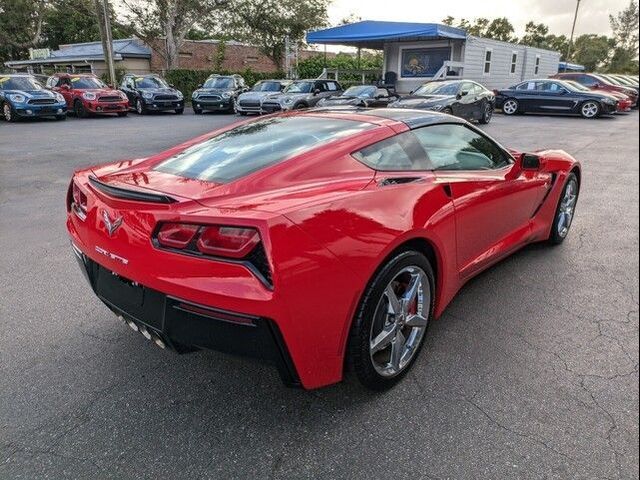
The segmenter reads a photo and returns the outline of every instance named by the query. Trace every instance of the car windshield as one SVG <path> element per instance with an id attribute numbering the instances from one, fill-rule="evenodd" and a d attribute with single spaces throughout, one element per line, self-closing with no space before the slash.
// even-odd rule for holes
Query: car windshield
<path id="1" fill-rule="evenodd" d="M 97 89 L 106 88 L 106 86 L 100 79 L 93 77 L 71 77 L 70 79 L 72 88 L 77 89 Z"/>
<path id="2" fill-rule="evenodd" d="M 285 93 L 311 93 L 313 86 L 313 82 L 294 82 L 286 88 Z"/>
<path id="3" fill-rule="evenodd" d="M 347 89 L 342 95 L 348 97 L 371 98 L 374 96 L 376 90 L 376 86 L 352 86 Z"/>
<path id="4" fill-rule="evenodd" d="M 353 121 L 304 116 L 279 117 L 255 121 L 239 126 L 185 150 L 159 164 L 155 169 L 159 171 L 189 178 L 220 183 L 225 183 L 265 168 L 315 147 L 337 139 L 343 138 L 373 127 L 372 124 Z"/>
<path id="5" fill-rule="evenodd" d="M 227 77 L 213 77 L 208 79 L 207 79 L 203 86 L 204 88 L 219 89 L 230 89 L 234 88 L 234 79 Z"/>
<path id="6" fill-rule="evenodd" d="M 42 90 L 44 87 L 33 78 L 28 76 L 2 76 L 0 73 L 0 90 L 18 90 L 25 91 L 38 90 Z"/>
<path id="7" fill-rule="evenodd" d="M 264 92 L 275 92 L 280 91 L 281 87 L 281 83 L 273 81 L 261 81 L 254 85 L 251 91 Z"/>
<path id="8" fill-rule="evenodd" d="M 432 82 L 423 85 L 413 92 L 414 95 L 455 95 L 458 93 L 460 86 L 460 82 Z"/>
<path id="9" fill-rule="evenodd" d="M 154 88 L 169 88 L 169 86 L 164 80 L 159 77 L 153 76 L 149 76 L 145 77 L 139 77 L 135 78 L 135 83 L 136 87 L 141 89 Z"/>

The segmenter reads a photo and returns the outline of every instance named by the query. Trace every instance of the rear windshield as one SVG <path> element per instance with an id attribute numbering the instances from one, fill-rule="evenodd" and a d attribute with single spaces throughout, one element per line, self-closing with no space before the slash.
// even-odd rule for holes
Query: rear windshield
<path id="1" fill-rule="evenodd" d="M 280 117 L 261 120 L 242 125 L 199 144 L 193 146 L 159 164 L 155 170 L 184 177 L 218 183 L 226 183 L 277 163 L 319 145 L 355 134 L 372 127 L 372 124 L 347 120 L 306 116 Z"/>

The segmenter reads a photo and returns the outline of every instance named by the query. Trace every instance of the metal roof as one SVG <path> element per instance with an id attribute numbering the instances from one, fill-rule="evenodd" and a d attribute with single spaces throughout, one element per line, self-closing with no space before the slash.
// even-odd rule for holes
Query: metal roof
<path id="1" fill-rule="evenodd" d="M 14 66 L 34 64 L 43 64 L 60 63 L 78 61 L 97 61 L 104 60 L 104 54 L 101 42 L 89 42 L 85 43 L 60 45 L 59 49 L 51 51 L 48 58 L 29 60 L 8 61 L 4 64 L 8 66 Z M 122 39 L 113 41 L 114 60 L 121 60 L 124 58 L 151 58 L 151 49 L 139 40 L 133 39 Z"/>
<path id="2" fill-rule="evenodd" d="M 381 49 L 384 42 L 393 41 L 431 40 L 438 39 L 454 39 L 463 40 L 467 38 L 467 34 L 464 30 L 441 24 L 431 23 L 418 23 L 375 21 L 367 20 L 341 26 L 311 32 L 307 33 L 307 43 L 332 44 Z"/>

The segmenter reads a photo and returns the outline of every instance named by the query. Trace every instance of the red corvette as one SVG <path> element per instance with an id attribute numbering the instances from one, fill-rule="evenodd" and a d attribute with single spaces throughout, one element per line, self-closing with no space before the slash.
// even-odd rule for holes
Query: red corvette
<path id="1" fill-rule="evenodd" d="M 341 380 L 348 365 L 366 387 L 383 390 L 397 383 L 414 363 L 431 321 L 439 316 L 465 281 L 528 243 L 544 241 L 559 245 L 568 235 L 580 189 L 581 165 L 564 151 L 541 151 L 531 155 L 508 150 L 465 121 L 445 114 L 404 109 L 293 111 L 239 124 L 197 138 L 152 157 L 96 167 L 74 173 L 67 197 L 67 226 L 74 252 L 95 293 L 117 316 L 158 345 L 181 352 L 202 348 L 253 356 L 274 363 L 286 383 L 315 389 Z"/>

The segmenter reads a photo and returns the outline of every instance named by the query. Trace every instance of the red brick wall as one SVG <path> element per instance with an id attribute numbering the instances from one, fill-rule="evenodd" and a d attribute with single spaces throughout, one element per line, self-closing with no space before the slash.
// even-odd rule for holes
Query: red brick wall
<path id="1" fill-rule="evenodd" d="M 262 53 L 257 47 L 231 42 L 225 43 L 224 59 L 220 69 L 230 71 L 242 71 L 248 69 L 257 72 L 273 72 L 279 70 L 272 60 Z M 185 41 L 180 51 L 178 63 L 178 68 L 198 70 L 212 70 L 215 66 L 219 43 L 212 41 Z M 151 71 L 159 71 L 166 70 L 166 61 L 164 55 L 165 48 L 163 40 L 157 40 L 152 46 Z M 322 54 L 322 52 L 305 50 L 298 53 L 301 60 L 310 56 Z M 328 53 L 328 56 L 333 56 L 333 53 Z"/>

